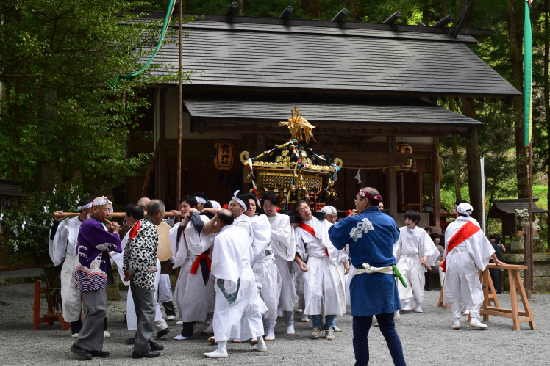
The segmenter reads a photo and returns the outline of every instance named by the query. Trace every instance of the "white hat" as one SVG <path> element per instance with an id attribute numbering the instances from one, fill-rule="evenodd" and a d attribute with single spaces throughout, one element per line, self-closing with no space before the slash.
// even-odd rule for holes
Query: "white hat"
<path id="1" fill-rule="evenodd" d="M 470 204 L 466 203 L 460 203 L 457 207 L 457 211 L 461 214 L 466 215 L 469 217 L 471 213 L 472 213 L 474 209 L 473 208 Z"/>
<path id="2" fill-rule="evenodd" d="M 331 206 L 326 206 L 321 209 L 321 212 L 324 212 L 326 214 L 337 214 L 337 211 L 335 207 Z"/>

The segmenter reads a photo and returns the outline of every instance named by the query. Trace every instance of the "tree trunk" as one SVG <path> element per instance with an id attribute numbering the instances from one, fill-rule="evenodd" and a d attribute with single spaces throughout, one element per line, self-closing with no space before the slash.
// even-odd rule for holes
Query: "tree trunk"
<path id="1" fill-rule="evenodd" d="M 550 0 L 548 0 L 545 11 L 546 13 L 544 27 L 545 52 L 544 55 L 544 91 L 545 111 L 545 115 L 547 131 L 548 146 L 550 150 L 550 92 L 549 67 L 550 39 L 550 22 L 549 18 L 550 14 Z M 548 238 L 550 238 L 550 215 L 547 215 L 548 223 Z M 547 159 L 547 175 L 550 168 L 550 153 Z M 550 185 L 548 185 L 547 197 L 550 197 Z"/>
<path id="2" fill-rule="evenodd" d="M 309 14 L 311 17 L 316 19 L 320 19 L 320 0 L 309 0 Z"/>
<path id="3" fill-rule="evenodd" d="M 466 153 L 468 173 L 468 187 L 470 199 L 470 203 L 474 210 L 472 216 L 479 221 L 481 220 L 483 213 L 482 181 L 479 148 L 477 137 L 477 129 L 473 127 L 470 138 L 465 138 Z M 476 118 L 475 100 L 470 98 L 462 98 L 462 109 L 464 115 L 474 119 Z"/>
<path id="4" fill-rule="evenodd" d="M 461 200 L 462 198 L 460 188 L 460 164 L 458 152 L 458 144 L 457 137 L 455 134 L 452 138 L 452 152 L 453 164 L 454 180 L 454 184 L 456 200 Z M 449 109 L 454 112 L 455 108 L 454 107 L 454 99 L 449 97 Z"/>
<path id="5" fill-rule="evenodd" d="M 237 14 L 239 15 L 243 15 L 244 13 L 244 0 L 238 0 L 238 5 Z"/>
<path id="6" fill-rule="evenodd" d="M 523 71 L 522 64 L 520 60 L 520 54 L 522 54 L 522 34 L 523 27 L 522 23 L 524 12 L 520 10 L 519 3 L 523 6 L 523 1 L 508 0 L 507 18 L 508 22 L 508 30 L 510 45 L 510 58 L 513 83 L 518 91 L 523 91 Z M 518 198 L 524 198 L 528 197 L 528 181 L 527 166 L 526 149 L 524 145 L 524 129 L 523 106 L 523 97 L 515 97 L 513 102 L 514 114 L 515 148 L 516 146 L 516 175 L 518 183 Z"/>

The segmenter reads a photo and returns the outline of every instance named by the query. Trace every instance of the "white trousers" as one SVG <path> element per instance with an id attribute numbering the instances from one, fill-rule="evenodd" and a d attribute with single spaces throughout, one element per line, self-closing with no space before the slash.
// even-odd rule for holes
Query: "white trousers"
<path id="1" fill-rule="evenodd" d="M 425 275 L 424 277 L 425 268 L 420 263 L 420 258 L 418 257 L 401 256 L 396 266 L 407 284 L 407 287 L 404 287 L 399 280 L 398 283 L 398 287 L 400 299 L 403 300 L 414 298 L 417 305 L 421 305 L 424 297 L 424 293 Z"/>
<path id="2" fill-rule="evenodd" d="M 309 257 L 307 262 L 308 272 L 305 272 L 304 277 L 305 308 L 303 312 L 307 315 L 317 315 L 321 314 L 328 315 L 342 315 L 342 311 L 340 298 L 339 287 L 340 280 L 339 279 L 337 266 L 326 257 L 319 258 L 315 257 Z"/>
<path id="3" fill-rule="evenodd" d="M 267 258 L 253 263 L 252 267 L 257 285 L 260 289 L 259 291 L 261 299 L 263 300 L 268 310 L 262 315 L 266 324 L 276 325 L 277 311 L 282 282 L 281 276 L 279 274 L 274 258 Z"/>
<path id="4" fill-rule="evenodd" d="M 69 255 L 67 255 L 63 264 L 60 277 L 61 279 L 62 314 L 63 318 L 66 322 L 71 322 L 79 320 L 82 306 L 81 296 L 81 292 L 75 289 L 75 282 L 74 273 L 78 262 L 77 258 Z"/>
<path id="5" fill-rule="evenodd" d="M 446 262 L 446 271 L 445 282 L 443 288 L 443 301 L 450 303 L 462 301 L 465 305 L 472 306 L 482 303 L 484 299 L 482 288 L 479 278 L 478 271 L 469 253 L 460 251 L 460 248 L 456 248 L 447 255 Z"/>
<path id="6" fill-rule="evenodd" d="M 289 262 L 282 258 L 276 255 L 275 258 L 278 271 L 281 277 L 281 284 L 279 301 L 279 305 L 283 311 L 293 311 L 294 306 L 294 302 L 296 298 L 296 288 L 294 274 L 290 269 L 294 262 Z"/>
<path id="7" fill-rule="evenodd" d="M 211 275 L 209 280 L 205 286 L 200 267 L 195 275 L 190 272 L 194 259 L 189 259 L 182 265 L 178 279 L 176 283 L 175 296 L 178 312 L 183 322 L 204 321 L 207 317 L 207 313 L 211 311 L 211 301 L 214 290 L 214 282 Z"/>
<path id="8" fill-rule="evenodd" d="M 214 336 L 217 342 L 225 342 L 231 339 L 238 339 L 242 340 L 253 339 L 263 335 L 264 332 L 262 320 L 262 314 L 266 311 L 266 307 L 259 296 L 253 272 L 250 267 L 244 269 L 240 279 L 240 285 L 236 300 L 230 304 L 219 287 L 218 284 L 219 279 L 216 280 L 215 289 L 216 294 L 215 299 L 215 308 L 213 320 L 213 324 Z"/>

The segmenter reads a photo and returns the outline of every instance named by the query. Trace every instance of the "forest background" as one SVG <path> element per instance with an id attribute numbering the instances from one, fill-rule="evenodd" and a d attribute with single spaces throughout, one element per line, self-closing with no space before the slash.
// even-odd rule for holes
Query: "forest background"
<path id="1" fill-rule="evenodd" d="M 129 0 L 0 0 L 0 179 L 18 180 L 24 191 L 35 194 L 29 205 L 36 209 L 47 206 L 49 211 L 59 208 L 70 210 L 76 207 L 61 207 L 55 202 L 75 202 L 73 198 L 86 192 L 94 195 L 107 192 L 124 182 L 126 175 L 143 175 L 152 156 L 145 154 L 131 158 L 126 157 L 124 138 L 134 128 L 148 102 L 138 94 L 147 84 L 163 81 L 146 71 L 133 81 L 117 81 L 115 77 L 138 71 L 160 37 L 160 23 L 131 22 L 137 17 L 136 10 L 166 10 L 170 0 L 133 1 Z M 526 149 L 523 145 L 523 101 L 522 97 L 507 101 L 483 99 L 476 100 L 476 118 L 486 125 L 478 130 L 479 154 L 485 158 L 486 198 L 489 209 L 491 199 L 526 197 L 528 185 Z M 293 6 L 292 18 L 331 20 L 343 7 L 349 10 L 346 21 L 380 23 L 398 10 L 402 15 L 397 24 L 432 24 L 452 13 L 456 20 L 466 0 L 238 0 L 238 14 L 248 16 L 278 17 L 287 6 Z M 494 33 L 469 48 L 519 90 L 523 92 L 523 38 L 524 0 L 475 0 L 462 28 L 492 29 Z M 535 0 L 530 11 L 533 30 L 533 153 L 534 193 L 540 207 L 548 208 L 548 182 L 550 107 L 549 102 L 550 0 Z M 440 153 L 443 169 L 442 194 L 443 206 L 451 208 L 457 198 L 468 199 L 467 168 L 464 137 L 440 138 Z M 225 14 L 231 0 L 181 0 L 184 13 L 207 14 Z M 461 99 L 438 99 L 440 106 L 462 112 Z M 488 233 L 500 232 L 499 222 L 488 220 Z M 544 215 L 542 235 L 547 241 L 548 216 Z M 48 228 L 47 215 L 33 220 L 45 223 L 41 230 Z M 192 82 L 192 70 L 185 70 L 185 82 Z M 18 222 L 23 217 L 13 217 L 13 226 Z M 178 75 L 175 71 L 169 78 L 176 80 Z M 28 234 L 30 243 L 35 236 Z"/>

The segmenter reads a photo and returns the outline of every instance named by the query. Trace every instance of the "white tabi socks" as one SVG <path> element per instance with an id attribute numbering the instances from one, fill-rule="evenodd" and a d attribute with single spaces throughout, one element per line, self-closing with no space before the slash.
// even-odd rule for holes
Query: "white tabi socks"
<path id="1" fill-rule="evenodd" d="M 451 313 L 453 317 L 454 320 L 452 328 L 456 330 L 460 330 L 460 306 L 459 302 L 452 302 L 451 304 L 450 302 Z"/>
<path id="2" fill-rule="evenodd" d="M 294 325 L 293 311 L 285 311 L 283 312 L 284 316 L 285 322 L 287 329 L 287 334 L 291 334 L 291 335 L 295 334 Z"/>
<path id="3" fill-rule="evenodd" d="M 405 311 L 411 311 L 412 309 L 410 304 L 411 300 L 410 298 L 408 299 L 404 299 L 402 300 L 403 306 L 402 310 Z"/>
<path id="4" fill-rule="evenodd" d="M 215 351 L 208 353 L 204 353 L 205 358 L 206 357 L 213 358 L 221 358 L 228 357 L 227 349 L 226 348 L 227 343 L 228 342 L 224 341 L 222 342 L 218 342 L 218 347 Z M 264 346 L 265 348 L 265 343 Z"/>
<path id="5" fill-rule="evenodd" d="M 266 352 L 267 350 L 267 349 L 266 345 L 262 336 L 258 336 L 260 337 L 257 337 L 257 344 L 254 346 L 254 350 L 261 352 Z"/>
<path id="6" fill-rule="evenodd" d="M 268 341 L 274 341 L 275 339 L 275 334 L 274 332 L 275 328 L 275 324 L 268 324 L 267 327 L 267 334 L 265 340 Z"/>

